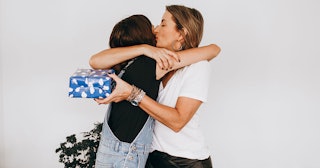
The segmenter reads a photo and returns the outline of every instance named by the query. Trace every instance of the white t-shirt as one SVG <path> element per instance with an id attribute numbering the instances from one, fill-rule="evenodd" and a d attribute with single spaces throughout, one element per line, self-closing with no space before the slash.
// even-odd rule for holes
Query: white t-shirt
<path id="1" fill-rule="evenodd" d="M 183 157 L 191 159 L 200 159 L 200 160 L 208 158 L 210 154 L 209 150 L 205 143 L 204 137 L 200 128 L 199 113 L 201 109 L 200 107 L 190 121 L 183 127 L 181 131 L 175 132 L 166 126 L 156 120 L 155 127 L 153 135 L 153 142 L 152 146 L 154 150 L 165 152 L 173 156 Z M 202 61 L 185 67 L 177 71 L 168 82 L 164 89 L 162 83 L 160 85 L 158 98 L 158 102 L 171 107 L 175 107 L 178 97 L 186 97 L 196 99 L 206 103 L 207 99 L 209 86 L 210 69 L 208 61 Z"/>

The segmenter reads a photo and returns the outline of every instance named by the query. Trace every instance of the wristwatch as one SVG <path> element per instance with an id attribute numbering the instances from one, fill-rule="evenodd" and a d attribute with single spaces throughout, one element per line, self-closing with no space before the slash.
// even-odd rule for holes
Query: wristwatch
<path id="1" fill-rule="evenodd" d="M 133 106 L 138 106 L 139 104 L 142 100 L 145 95 L 145 92 L 142 90 L 140 90 L 139 94 L 133 98 L 130 102 Z"/>

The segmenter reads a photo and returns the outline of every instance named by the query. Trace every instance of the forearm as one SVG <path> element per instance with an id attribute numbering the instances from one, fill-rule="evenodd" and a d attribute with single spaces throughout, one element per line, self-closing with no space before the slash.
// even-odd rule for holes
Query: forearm
<path id="1" fill-rule="evenodd" d="M 176 132 L 180 131 L 183 127 L 185 124 L 182 119 L 182 117 L 179 113 L 177 109 L 167 106 L 160 104 L 154 100 L 147 96 L 144 96 L 143 100 L 140 102 L 139 107 L 143 109 L 146 112 L 152 117 L 165 125 L 169 128 Z"/>
<path id="2" fill-rule="evenodd" d="M 116 87 L 108 97 L 104 99 L 95 99 L 96 102 L 100 104 L 108 104 L 112 102 L 119 102 L 125 100 L 132 102 L 137 99 L 140 108 L 141 108 L 152 117 L 165 125 L 169 128 L 176 132 L 180 131 L 190 120 L 202 103 L 200 100 L 198 100 L 186 97 L 179 97 L 174 108 L 159 103 L 146 95 L 143 96 L 144 92 L 137 90 L 137 88 L 131 85 L 124 81 L 115 74 L 109 74 L 109 77 L 113 78 L 113 80 L 117 83 Z M 142 93 L 142 101 L 139 100 L 141 95 Z"/>
<path id="3" fill-rule="evenodd" d="M 192 64 L 200 61 L 207 60 L 209 61 L 216 57 L 220 52 L 220 47 L 214 44 L 209 44 L 211 45 L 195 48 L 189 49 L 177 52 L 177 53 L 180 57 L 180 62 L 175 62 L 171 68 L 169 69 L 164 69 L 159 66 L 156 67 L 156 77 L 158 80 L 162 78 L 165 74 L 173 70 L 181 68 Z"/>
<path id="4" fill-rule="evenodd" d="M 137 45 L 133 46 L 125 47 L 112 48 L 104 50 L 92 56 L 89 61 L 90 66 L 94 69 L 106 69 L 110 68 L 115 65 L 123 62 L 127 60 L 129 60 L 138 56 L 143 55 L 144 49 L 144 45 Z"/>
<path id="5" fill-rule="evenodd" d="M 180 62 L 173 65 L 172 70 L 177 69 L 200 61 L 207 60 L 209 61 L 216 57 L 220 52 L 220 47 L 214 44 L 209 44 L 211 45 L 201 47 L 184 50 L 178 52 L 178 53 L 180 56 Z"/>

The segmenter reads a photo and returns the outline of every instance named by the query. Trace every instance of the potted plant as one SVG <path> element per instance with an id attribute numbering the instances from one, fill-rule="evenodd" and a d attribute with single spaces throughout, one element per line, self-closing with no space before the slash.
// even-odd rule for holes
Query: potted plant
<path id="1" fill-rule="evenodd" d="M 66 137 L 66 141 L 60 144 L 60 148 L 59 146 L 54 152 L 59 153 L 59 162 L 63 163 L 65 167 L 66 168 L 94 168 L 95 161 L 96 157 L 96 153 L 99 145 L 101 135 L 102 127 L 102 123 L 94 123 L 95 127 L 91 130 L 88 132 L 84 132 L 81 134 L 82 136 L 81 140 L 78 140 L 76 134 L 72 134 L 72 135 Z"/>

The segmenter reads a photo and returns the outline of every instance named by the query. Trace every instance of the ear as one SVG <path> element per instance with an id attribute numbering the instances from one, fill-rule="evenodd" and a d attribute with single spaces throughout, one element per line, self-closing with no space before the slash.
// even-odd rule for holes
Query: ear
<path id="1" fill-rule="evenodd" d="M 186 28 L 182 28 L 183 32 L 184 32 L 185 36 L 189 33 L 188 32 Z"/>
<path id="2" fill-rule="evenodd" d="M 184 38 L 188 33 L 188 31 L 184 28 L 183 27 L 181 32 L 180 30 L 180 34 L 178 40 L 178 41 L 183 42 L 184 42 Z M 183 34 L 182 35 L 182 33 L 183 33 Z"/>

